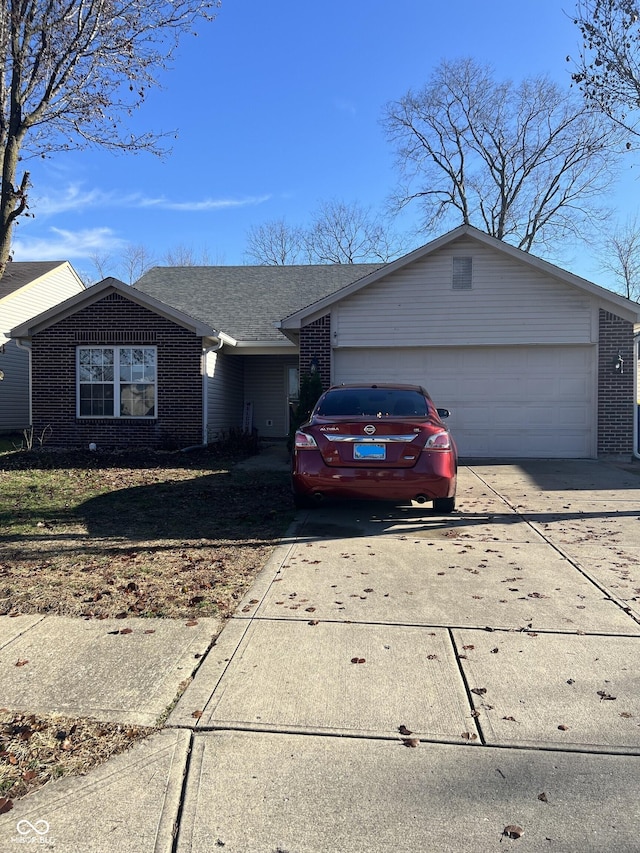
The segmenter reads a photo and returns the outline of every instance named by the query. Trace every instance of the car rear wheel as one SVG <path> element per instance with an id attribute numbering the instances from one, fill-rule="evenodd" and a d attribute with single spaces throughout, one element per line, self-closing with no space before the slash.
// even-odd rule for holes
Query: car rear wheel
<path id="1" fill-rule="evenodd" d="M 434 511 L 439 513 L 446 514 L 452 513 L 455 509 L 455 497 L 449 497 L 447 498 L 438 498 L 434 499 L 433 503 L 433 507 Z"/>

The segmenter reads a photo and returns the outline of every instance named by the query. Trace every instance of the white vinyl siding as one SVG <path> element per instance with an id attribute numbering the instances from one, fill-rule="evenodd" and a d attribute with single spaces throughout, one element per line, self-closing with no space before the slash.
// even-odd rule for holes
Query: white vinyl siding
<path id="1" fill-rule="evenodd" d="M 231 356 L 221 353 L 211 352 L 206 355 L 206 369 L 205 373 L 207 410 L 207 442 L 214 442 L 220 440 L 232 429 L 242 428 L 243 408 L 243 390 L 245 358 L 241 356 Z"/>
<path id="2" fill-rule="evenodd" d="M 582 458 L 595 456 L 596 377 L 596 346 L 555 346 L 523 347 L 492 347 L 364 349 L 339 349 L 334 351 L 334 382 L 406 382 L 424 385 L 438 406 L 450 408 L 452 415 L 448 422 L 462 456 L 495 457 Z"/>
<path id="3" fill-rule="evenodd" d="M 297 367 L 298 361 L 296 356 L 275 356 L 252 356 L 250 365 L 245 373 L 245 402 L 252 402 L 253 418 L 253 425 L 260 437 L 281 438 L 286 436 L 288 431 L 288 367 Z"/>
<path id="4" fill-rule="evenodd" d="M 10 330 L 85 289 L 68 264 L 64 263 L 49 273 L 30 284 L 23 287 L 0 300 L 0 343 L 7 338 L 7 334 Z"/>
<path id="5" fill-rule="evenodd" d="M 341 301 L 332 309 L 332 342 L 334 346 L 373 346 L 385 348 L 400 346 L 434 346 L 508 344 L 595 343 L 597 339 L 597 311 L 588 295 L 529 266 L 474 241 L 458 240 L 455 244 L 405 267 Z M 454 290 L 452 286 L 452 260 L 454 255 L 467 255 L 473 259 L 473 289 Z"/>
<path id="6" fill-rule="evenodd" d="M 0 299 L 0 345 L 5 343 L 5 353 L 0 355 L 0 367 L 5 373 L 5 379 L 0 382 L 0 431 L 20 430 L 29 426 L 30 414 L 29 398 L 30 392 L 29 367 L 29 353 L 8 338 L 8 332 L 22 323 L 74 295 L 83 291 L 84 287 L 69 264 L 64 262 L 50 272 Z"/>
<path id="7" fill-rule="evenodd" d="M 2 347 L 0 354 L 0 369 L 4 374 L 4 378 L 0 383 L 0 431 L 20 431 L 30 426 L 30 412 L 28 391 L 29 385 L 29 354 L 25 349 L 20 349 L 15 341 L 8 341 Z"/>

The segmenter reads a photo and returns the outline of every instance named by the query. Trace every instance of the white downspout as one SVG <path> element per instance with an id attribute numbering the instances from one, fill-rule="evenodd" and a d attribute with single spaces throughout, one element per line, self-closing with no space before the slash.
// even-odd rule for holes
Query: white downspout
<path id="1" fill-rule="evenodd" d="M 32 353 L 30 341 L 28 343 L 23 339 L 15 338 L 16 344 L 19 348 L 26 350 L 28 353 L 28 404 L 29 426 L 33 426 L 32 407 Z"/>
<path id="2" fill-rule="evenodd" d="M 634 416 L 633 420 L 634 428 L 634 438 L 633 442 L 634 452 L 634 457 L 640 459 L 640 450 L 638 437 L 639 425 L 639 420 L 638 413 L 640 401 L 638 393 L 638 383 L 639 379 L 638 368 L 638 359 L 640 352 L 640 333 L 634 336 L 634 356 L 633 360 L 634 376 Z"/>
<path id="3" fill-rule="evenodd" d="M 203 389 L 202 393 L 203 401 L 203 446 L 208 446 L 208 384 L 207 357 L 210 352 L 218 352 L 222 347 L 224 342 L 221 337 L 216 344 L 203 349 L 203 369 L 202 373 Z"/>

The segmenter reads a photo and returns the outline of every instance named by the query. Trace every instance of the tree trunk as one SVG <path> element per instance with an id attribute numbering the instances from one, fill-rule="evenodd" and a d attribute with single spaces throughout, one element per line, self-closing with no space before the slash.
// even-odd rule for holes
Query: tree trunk
<path id="1" fill-rule="evenodd" d="M 2 188 L 0 194 L 0 279 L 4 273 L 10 257 L 12 231 L 16 220 L 23 213 L 27 206 L 27 192 L 29 185 L 29 172 L 24 172 L 19 188 L 15 188 L 14 184 L 18 164 L 19 144 L 14 136 L 7 143 L 4 153 L 4 158 L 2 166 Z"/>

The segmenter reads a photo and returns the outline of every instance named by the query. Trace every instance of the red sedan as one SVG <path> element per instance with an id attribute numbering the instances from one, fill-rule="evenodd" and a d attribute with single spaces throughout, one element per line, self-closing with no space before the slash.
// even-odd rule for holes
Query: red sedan
<path id="1" fill-rule="evenodd" d="M 319 505 L 325 498 L 344 498 L 387 501 L 433 501 L 434 511 L 450 514 L 455 508 L 457 469 L 457 451 L 450 433 L 443 421 L 449 414 L 448 410 L 436 407 L 423 387 L 410 385 L 381 384 L 377 385 L 344 385 L 332 387 L 321 396 L 308 421 L 296 432 L 293 451 L 292 488 L 297 506 Z"/>

